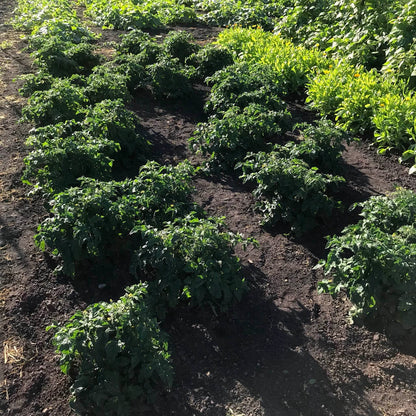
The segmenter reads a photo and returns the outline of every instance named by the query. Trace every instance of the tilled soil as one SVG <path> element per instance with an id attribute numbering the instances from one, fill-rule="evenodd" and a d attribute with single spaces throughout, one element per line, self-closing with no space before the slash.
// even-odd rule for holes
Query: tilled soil
<path id="1" fill-rule="evenodd" d="M 163 325 L 170 336 L 170 346 L 176 375 L 172 390 L 161 394 L 154 405 L 137 405 L 137 414 L 151 415 L 268 416 L 365 415 L 416 416 L 416 350 L 411 341 L 393 329 L 387 334 L 348 324 L 348 300 L 318 294 L 316 288 L 322 272 L 312 268 L 325 254 L 325 235 L 336 233 L 357 217 L 354 213 L 338 215 L 299 241 L 288 238 L 282 229 L 266 230 L 260 227 L 250 191 L 236 178 L 225 176 L 214 178 L 196 178 L 194 199 L 211 215 L 224 216 L 231 230 L 256 238 L 260 247 L 238 252 L 251 291 L 226 315 L 217 315 L 211 310 L 190 310 L 183 308 L 174 311 Z M 0 3 L 0 339 L 3 351 L 0 363 L 0 412 L 6 415 L 21 416 L 37 415 L 66 416 L 71 414 L 68 402 L 70 380 L 59 372 L 58 361 L 45 328 L 53 321 L 64 322 L 77 310 L 100 298 L 99 291 L 84 290 L 54 275 L 55 261 L 34 247 L 33 239 L 38 223 L 48 215 L 42 201 L 27 195 L 28 190 L 20 181 L 27 150 L 24 143 L 30 127 L 17 123 L 24 101 L 18 94 L 19 82 L 11 82 L 19 75 L 33 70 L 30 59 L 23 49 L 25 44 L 8 23 L 13 4 Z M 130 105 L 139 115 L 145 132 L 155 145 L 155 156 L 160 162 L 175 163 L 186 158 L 196 161 L 196 157 L 188 150 L 187 142 L 197 122 L 204 118 L 200 105 L 208 91 L 201 86 L 192 102 L 163 105 L 142 94 Z M 344 153 L 344 175 L 348 182 L 340 194 L 345 205 L 393 190 L 397 185 L 416 190 L 416 180 L 393 158 L 381 157 L 364 143 L 353 143 Z M 201 43 L 218 32 L 194 27 L 193 32 Z"/>

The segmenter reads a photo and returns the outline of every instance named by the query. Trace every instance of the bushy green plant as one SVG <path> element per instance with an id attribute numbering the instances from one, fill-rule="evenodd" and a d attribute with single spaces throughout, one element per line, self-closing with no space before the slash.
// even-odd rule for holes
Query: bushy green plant
<path id="1" fill-rule="evenodd" d="M 153 13 L 157 14 L 163 23 L 168 26 L 178 25 L 181 26 L 191 26 L 199 23 L 199 19 L 193 1 L 171 0 L 148 0 L 145 7 L 146 7 Z"/>
<path id="2" fill-rule="evenodd" d="M 394 88 L 391 82 L 383 82 L 383 80 L 375 70 L 366 71 L 357 67 L 354 75 L 350 76 L 349 81 L 344 85 L 343 100 L 336 112 L 336 118 L 339 124 L 343 125 L 345 128 L 354 133 L 364 133 L 370 131 L 372 127 L 372 119 L 374 111 L 373 103 L 377 101 L 378 97 L 382 96 Z"/>
<path id="3" fill-rule="evenodd" d="M 304 161 L 311 167 L 317 167 L 322 171 L 328 173 L 340 172 L 340 168 L 341 152 L 345 149 L 344 144 L 349 142 L 350 138 L 345 132 L 338 128 L 330 121 L 326 119 L 320 119 L 315 126 L 304 122 L 296 126 L 300 130 L 299 137 L 299 141 L 295 142 L 289 142 L 283 146 L 276 146 L 275 150 L 285 158 L 296 159 L 300 159 Z"/>
<path id="4" fill-rule="evenodd" d="M 284 39 L 278 35 L 266 32 L 260 29 L 252 28 L 246 29 L 236 27 L 225 30 L 218 35 L 218 44 L 230 50 L 236 59 L 247 63 L 250 65 L 262 65 L 274 73 L 275 79 L 288 93 L 302 92 L 308 80 L 308 76 L 319 68 L 326 68 L 332 63 L 317 48 L 309 49 L 302 46 L 297 46 L 288 40 Z"/>
<path id="5" fill-rule="evenodd" d="M 149 292 L 154 295 L 155 306 L 160 315 L 164 316 L 166 306 L 173 307 L 177 305 L 179 301 L 185 300 L 191 304 L 201 306 L 205 304 L 210 304 L 223 310 L 227 309 L 233 302 L 240 299 L 246 288 L 246 283 L 241 273 L 239 260 L 233 253 L 234 247 L 238 244 L 246 245 L 249 241 L 244 239 L 241 235 L 232 233 L 226 230 L 222 219 L 200 219 L 194 212 L 182 219 L 178 219 L 165 225 L 163 229 L 158 229 L 146 227 L 139 227 L 134 231 L 141 234 L 141 240 L 145 242 L 135 253 L 131 267 L 133 272 L 140 276 L 145 275 L 149 280 Z"/>
<path id="6" fill-rule="evenodd" d="M 114 65 L 114 69 L 117 73 L 127 76 L 126 85 L 130 93 L 133 94 L 137 89 L 145 87 L 148 78 L 147 73 L 143 64 L 143 58 L 139 55 L 125 54 L 117 56 L 112 62 L 112 65 Z"/>
<path id="7" fill-rule="evenodd" d="M 229 26 L 234 24 L 246 27 L 254 25 L 259 25 L 266 30 L 272 30 L 277 16 L 280 16 L 281 6 L 282 1 L 250 0 L 243 2 L 235 0 L 225 2 L 218 0 L 203 0 L 198 3 L 198 7 L 201 7 L 204 13 L 200 18 L 206 23 L 215 26 Z"/>
<path id="8" fill-rule="evenodd" d="M 244 159 L 247 153 L 251 151 L 262 150 L 266 150 L 268 141 L 280 135 L 289 117 L 288 113 L 284 111 L 279 112 L 268 110 L 268 108 L 259 104 L 251 104 L 243 109 L 236 107 L 231 107 L 220 116 L 213 116 L 205 123 L 198 124 L 197 128 L 190 140 L 190 144 L 194 149 L 209 157 L 209 165 L 213 168 L 234 169 L 236 163 Z"/>
<path id="9" fill-rule="evenodd" d="M 229 51 L 225 49 L 212 44 L 208 44 L 207 46 L 203 47 L 196 53 L 194 53 L 187 58 L 185 62 L 187 65 L 191 65 L 196 68 L 198 77 L 202 80 L 213 75 L 216 72 L 224 68 L 225 67 L 233 64 L 233 56 Z"/>
<path id="10" fill-rule="evenodd" d="M 46 219 L 39 227 L 35 240 L 36 244 L 44 251 L 48 246 L 54 255 L 61 255 L 63 262 L 63 273 L 74 277 L 77 263 L 87 259 L 109 260 L 111 264 L 132 251 L 135 236 L 130 236 L 130 231 L 137 225 L 146 224 L 160 228 L 163 223 L 187 214 L 193 207 L 189 199 L 192 188 L 190 181 L 195 170 L 187 163 L 181 163 L 177 167 L 160 166 L 154 162 L 149 162 L 141 168 L 138 177 L 132 180 L 101 182 L 90 179 L 83 179 L 80 187 L 69 189 L 55 196 L 52 202 L 51 217 Z"/>
<path id="11" fill-rule="evenodd" d="M 83 128 L 81 121 L 70 120 L 66 121 L 34 128 L 30 130 L 30 134 L 26 140 L 26 144 L 34 148 L 41 148 L 45 142 L 48 142 L 58 137 L 66 138 L 78 131 L 81 131 Z"/>
<path id="12" fill-rule="evenodd" d="M 306 102 L 309 103 L 310 107 L 319 111 L 321 115 L 334 115 L 348 93 L 346 85 L 350 83 L 352 78 L 356 72 L 354 67 L 350 64 L 344 61 L 332 62 L 326 69 L 323 69 L 314 74 L 311 74 L 307 87 L 307 95 Z"/>
<path id="13" fill-rule="evenodd" d="M 120 35 L 120 42 L 116 45 L 116 49 L 119 54 L 125 54 L 129 53 L 134 54 L 138 54 L 143 51 L 143 45 L 147 42 L 151 40 L 150 35 L 142 30 L 133 28 L 126 33 Z"/>
<path id="14" fill-rule="evenodd" d="M 415 156 L 416 132 L 415 120 L 416 98 L 415 94 L 411 91 L 402 94 L 393 92 L 385 94 L 376 101 L 374 107 L 374 114 L 372 121 L 375 127 L 375 137 L 381 153 L 391 149 L 397 149 L 405 152 L 403 156 L 403 160 L 409 159 Z"/>
<path id="15" fill-rule="evenodd" d="M 40 147 L 39 145 L 24 158 L 25 170 L 22 179 L 26 183 L 34 186 L 36 190 L 40 190 L 45 193 L 55 193 L 60 192 L 69 187 L 77 185 L 79 177 L 85 176 L 103 180 L 110 179 L 114 154 L 120 150 L 119 144 L 111 140 L 100 137 L 96 138 L 86 132 L 76 131 L 71 136 L 65 137 L 55 137 L 43 142 Z"/>
<path id="16" fill-rule="evenodd" d="M 42 91 L 35 91 L 29 99 L 27 105 L 22 109 L 23 121 L 33 122 L 37 125 L 44 125 L 51 124 L 67 120 L 80 118 L 80 111 L 85 106 L 88 101 L 83 88 L 73 84 L 70 79 L 55 79 L 52 84 L 50 89 Z"/>
<path id="17" fill-rule="evenodd" d="M 360 221 L 345 228 L 340 236 L 329 237 L 327 247 L 329 251 L 326 261 L 320 262 L 328 278 L 319 283 L 319 291 L 335 295 L 344 291 L 354 305 L 350 312 L 351 318 L 361 318 L 369 315 L 372 319 L 387 322 L 397 321 L 406 329 L 416 327 L 416 224 L 416 196 L 412 191 L 400 190 L 390 195 L 373 197 L 367 201 L 357 205 L 362 208 Z"/>
<path id="18" fill-rule="evenodd" d="M 235 106 L 243 108 L 252 103 L 260 104 L 274 111 L 281 111 L 286 107 L 281 98 L 286 91 L 276 76 L 270 68 L 264 65 L 249 65 L 243 62 L 228 66 L 217 72 L 211 77 L 207 79 L 212 86 L 210 97 L 206 105 L 206 111 L 214 113 L 226 112 L 230 107 Z"/>
<path id="19" fill-rule="evenodd" d="M 24 82 L 22 87 L 18 90 L 20 94 L 25 97 L 30 97 L 34 92 L 38 91 L 42 91 L 49 90 L 53 84 L 54 78 L 50 73 L 44 70 L 40 70 L 35 73 L 31 73 L 23 75 L 18 78 Z"/>
<path id="20" fill-rule="evenodd" d="M 256 187 L 253 194 L 257 201 L 256 206 L 263 216 L 263 224 L 273 225 L 280 221 L 290 224 L 292 232 L 298 235 L 315 227 L 319 221 L 329 217 L 334 209 L 341 204 L 327 194 L 340 183 L 345 181 L 342 177 L 325 174 L 321 174 L 316 167 L 310 167 L 305 162 L 298 159 L 285 159 L 277 152 L 260 152 L 255 154 L 249 154 L 244 162 L 238 165 L 243 171 L 242 179 L 246 182 L 252 182 Z"/>
<path id="21" fill-rule="evenodd" d="M 391 30 L 387 37 L 388 46 L 386 50 L 386 60 L 382 69 L 384 73 L 393 73 L 398 77 L 402 79 L 408 80 L 413 89 L 416 85 L 416 75 L 415 71 L 416 63 L 416 42 L 415 44 L 416 33 L 415 29 L 416 25 L 416 0 L 411 0 L 403 3 L 403 8 L 396 14 L 391 22 L 392 26 Z"/>
<path id="22" fill-rule="evenodd" d="M 200 48 L 194 41 L 193 36 L 189 33 L 185 31 L 170 31 L 166 37 L 163 42 L 163 47 L 164 51 L 167 55 L 178 59 L 180 63 L 184 64 L 186 59 L 191 55 L 197 52 Z"/>
<path id="23" fill-rule="evenodd" d="M 98 25 L 103 27 L 123 30 L 127 30 L 130 28 L 142 29 L 149 28 L 159 28 L 163 26 L 163 23 L 158 15 L 147 8 L 143 7 L 130 0 L 84 0 L 86 8 L 86 14 Z"/>
<path id="24" fill-rule="evenodd" d="M 149 82 L 152 92 L 158 99 L 175 99 L 183 97 L 190 94 L 192 90 L 190 82 L 178 60 L 176 59 L 163 58 L 156 63 L 148 66 Z"/>
<path id="25" fill-rule="evenodd" d="M 45 37 L 42 43 L 32 54 L 36 64 L 47 71 L 54 76 L 62 77 L 71 75 L 77 73 L 85 74 L 89 73 L 94 66 L 98 65 L 100 60 L 98 56 L 93 53 L 93 45 L 84 42 L 76 44 L 68 41 L 62 41 L 58 36 L 52 37 Z"/>
<path id="26" fill-rule="evenodd" d="M 42 26 L 48 21 L 56 21 L 69 22 L 73 23 L 79 21 L 76 17 L 76 13 L 69 0 L 18 0 L 14 13 L 13 23 L 14 27 L 20 30 L 31 31 L 35 31 Z"/>
<path id="27" fill-rule="evenodd" d="M 121 99 L 127 102 L 130 98 L 130 95 L 127 86 L 129 79 L 127 74 L 121 73 L 112 65 L 101 65 L 95 67 L 87 79 L 87 86 L 85 89 L 85 93 L 91 103 L 96 103 L 108 99 L 112 100 Z"/>
<path id="28" fill-rule="evenodd" d="M 142 135 L 138 133 L 139 121 L 136 115 L 132 112 L 126 109 L 124 104 L 121 99 L 118 100 L 105 100 L 98 103 L 85 111 L 85 118 L 82 123 L 83 130 L 88 132 L 95 137 L 102 137 L 120 144 L 120 152 L 114 156 L 116 161 L 125 163 L 126 159 L 132 158 L 136 164 L 142 164 L 145 160 L 149 147 L 149 143 Z"/>
<path id="29" fill-rule="evenodd" d="M 147 304 L 148 295 L 146 285 L 140 284 L 126 288 L 126 294 L 115 302 L 101 302 L 89 306 L 83 311 L 76 312 L 66 324 L 60 327 L 53 325 L 47 328 L 55 331 L 53 342 L 60 357 L 60 365 L 63 373 L 73 375 L 74 381 L 71 387 L 71 407 L 77 414 L 126 416 L 135 414 L 138 401 L 151 400 L 158 385 L 171 386 L 173 377 L 173 371 L 168 350 L 167 335 L 162 331 Z"/>

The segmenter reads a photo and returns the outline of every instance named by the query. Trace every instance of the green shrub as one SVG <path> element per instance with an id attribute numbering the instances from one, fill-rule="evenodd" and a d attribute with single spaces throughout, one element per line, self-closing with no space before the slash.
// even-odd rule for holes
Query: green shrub
<path id="1" fill-rule="evenodd" d="M 236 107 L 231 107 L 219 117 L 213 116 L 205 123 L 198 124 L 197 128 L 190 140 L 190 144 L 194 150 L 201 152 L 204 156 L 209 156 L 209 164 L 211 168 L 234 169 L 236 163 L 244 159 L 247 153 L 251 151 L 264 150 L 267 148 L 268 141 L 276 137 L 282 133 L 282 129 L 281 124 L 284 127 L 289 117 L 289 113 L 283 110 L 279 112 L 269 110 L 265 107 L 259 104 L 251 104 L 243 109 Z"/>
<path id="2" fill-rule="evenodd" d="M 233 56 L 229 51 L 225 49 L 212 44 L 210 44 L 204 47 L 203 47 L 196 53 L 194 53 L 185 60 L 185 64 L 194 66 L 196 68 L 199 79 L 203 80 L 207 77 L 211 76 L 216 72 L 224 68 L 225 67 L 233 64 Z"/>
<path id="3" fill-rule="evenodd" d="M 86 14 L 98 25 L 106 28 L 110 28 L 122 30 L 127 30 L 132 28 L 139 29 L 146 29 L 163 27 L 163 24 L 159 16 L 151 10 L 145 8 L 135 2 L 128 0 L 84 0 L 86 7 Z"/>
<path id="4" fill-rule="evenodd" d="M 71 407 L 77 414 L 126 416 L 136 414 L 138 400 L 152 400 L 157 386 L 161 384 L 170 387 L 172 383 L 173 373 L 168 350 L 167 335 L 161 331 L 157 322 L 147 304 L 147 290 L 144 284 L 127 287 L 125 295 L 115 302 L 102 302 L 91 305 L 83 311 L 76 312 L 64 326 L 60 327 L 53 325 L 47 328 L 56 330 L 53 341 L 60 358 L 61 371 L 65 374 L 76 374 L 71 389 Z"/>
<path id="5" fill-rule="evenodd" d="M 156 63 L 148 66 L 150 87 L 156 98 L 163 99 L 177 99 L 189 95 L 192 90 L 190 82 L 178 60 L 174 59 L 165 58 L 160 60 Z"/>
<path id="6" fill-rule="evenodd" d="M 187 58 L 198 51 L 200 47 L 194 43 L 194 38 L 190 33 L 183 31 L 173 31 L 168 33 L 168 34 L 164 40 L 163 45 L 164 52 L 169 56 L 178 59 L 181 64 L 184 64 L 186 59 Z"/>
<path id="7" fill-rule="evenodd" d="M 245 62 L 250 65 L 262 65 L 274 74 L 275 78 L 275 82 L 281 86 L 282 90 L 291 93 L 297 93 L 302 92 L 308 80 L 308 77 L 320 68 L 326 68 L 332 63 L 322 52 L 316 49 L 308 49 L 301 46 L 297 46 L 288 40 L 286 40 L 279 36 L 269 33 L 257 28 L 244 29 L 237 27 L 225 30 L 219 34 L 217 43 L 232 52 L 236 60 Z"/>
<path id="8" fill-rule="evenodd" d="M 22 178 L 25 183 L 35 186 L 35 190 L 40 190 L 44 193 L 50 194 L 60 192 L 69 187 L 75 186 L 79 183 L 78 178 L 84 176 L 103 180 L 110 179 L 114 154 L 120 150 L 119 144 L 113 141 L 100 137 L 96 138 L 86 132 L 76 131 L 71 136 L 65 137 L 55 137 L 43 142 L 41 146 L 38 146 L 25 157 L 25 170 Z"/>
<path id="9" fill-rule="evenodd" d="M 23 86 L 19 90 L 20 94 L 25 97 L 30 97 L 34 92 L 39 91 L 44 91 L 50 89 L 54 81 L 54 77 L 49 73 L 44 70 L 40 70 L 35 73 L 31 73 L 23 75 L 19 79 L 24 81 Z"/>
<path id="10" fill-rule="evenodd" d="M 76 44 L 71 42 L 63 41 L 58 37 L 45 37 L 42 44 L 32 54 L 36 64 L 47 71 L 54 76 L 59 77 L 66 77 L 76 73 L 84 74 L 88 74 L 94 66 L 98 65 L 100 60 L 98 56 L 93 54 L 93 46 L 88 43 L 82 43 Z"/>
<path id="11" fill-rule="evenodd" d="M 224 229 L 224 223 L 222 219 L 200 219 L 193 213 L 182 219 L 177 219 L 169 223 L 161 230 L 147 227 L 137 227 L 134 232 L 141 234 L 141 240 L 145 242 L 135 253 L 132 264 L 132 272 L 140 276 L 146 276 L 149 280 L 149 293 L 154 294 L 153 300 L 160 316 L 164 316 L 166 306 L 173 307 L 180 301 L 186 300 L 192 305 L 200 306 L 210 304 L 223 310 L 227 309 L 233 302 L 240 299 L 246 288 L 246 283 L 241 274 L 239 259 L 233 254 L 234 247 L 240 243 L 244 245 L 249 242 L 240 235 L 231 233 Z"/>
<path id="12" fill-rule="evenodd" d="M 251 0 L 243 2 L 235 0 L 225 2 L 218 0 L 203 0 L 197 4 L 204 12 L 200 18 L 207 24 L 214 26 L 229 26 L 234 24 L 246 27 L 254 25 L 260 25 L 266 30 L 273 30 L 276 17 L 280 16 L 281 6 L 282 1 Z"/>
<path id="13" fill-rule="evenodd" d="M 50 89 L 42 91 L 35 91 L 29 99 L 27 104 L 22 111 L 22 120 L 28 122 L 33 122 L 37 125 L 43 125 L 52 124 L 67 120 L 80 118 L 80 112 L 87 102 L 87 98 L 83 88 L 73 84 L 70 79 L 55 79 L 52 84 Z"/>
<path id="14" fill-rule="evenodd" d="M 314 125 L 303 123 L 296 126 L 300 131 L 300 140 L 297 142 L 290 142 L 283 146 L 276 146 L 275 150 L 285 158 L 294 159 L 300 159 L 306 162 L 309 166 L 317 167 L 322 171 L 328 173 L 340 172 L 340 167 L 341 153 L 345 148 L 343 144 L 349 142 L 349 137 L 345 132 L 338 128 L 330 121 L 325 119 L 321 119 Z"/>
<path id="15" fill-rule="evenodd" d="M 79 19 L 75 17 L 76 13 L 71 9 L 71 13 L 75 15 L 71 17 L 68 16 L 60 15 L 50 19 L 44 19 L 39 26 L 36 26 L 32 31 L 29 38 L 29 45 L 31 50 L 36 50 L 42 47 L 46 39 L 54 38 L 58 39 L 62 42 L 66 42 L 72 44 L 90 43 L 96 40 L 99 36 L 82 25 Z M 49 4 L 46 8 L 55 6 L 51 0 L 46 0 Z M 66 0 L 62 0 L 68 7 L 70 3 Z M 58 4 L 63 2 L 59 0 Z M 33 4 L 32 0 L 29 1 Z"/>
<path id="16" fill-rule="evenodd" d="M 324 267 L 325 273 L 329 278 L 318 283 L 320 291 L 334 295 L 345 291 L 354 306 L 350 311 L 351 318 L 361 318 L 367 316 L 385 323 L 399 322 L 405 329 L 416 328 L 416 224 L 416 196 L 412 191 L 400 190 L 390 195 L 373 197 L 367 201 L 357 205 L 362 208 L 362 219 L 357 223 L 346 227 L 340 236 L 329 237 L 327 247 L 329 251 L 326 261 L 322 261 L 320 265 Z"/>
<path id="17" fill-rule="evenodd" d="M 101 182 L 90 179 L 83 179 L 80 187 L 69 189 L 55 196 L 52 202 L 51 217 L 46 219 L 39 227 L 35 240 L 36 244 L 43 250 L 48 246 L 54 255 L 61 255 L 63 262 L 63 273 L 74 277 L 77 264 L 83 260 L 96 259 L 100 262 L 109 262 L 113 265 L 118 260 L 130 255 L 134 245 L 135 236 L 130 236 L 130 231 L 137 225 L 147 224 L 151 226 L 160 227 L 166 222 L 185 215 L 194 208 L 189 200 L 192 189 L 190 181 L 195 170 L 187 163 L 181 163 L 177 167 L 160 166 L 154 162 L 149 162 L 141 168 L 138 177 L 132 180 Z"/>
<path id="18" fill-rule="evenodd" d="M 292 232 L 298 235 L 315 227 L 318 221 L 329 217 L 335 207 L 341 205 L 327 194 L 340 183 L 345 181 L 342 177 L 319 173 L 317 168 L 308 166 L 305 162 L 298 159 L 285 159 L 277 152 L 266 153 L 260 152 L 255 154 L 249 154 L 244 162 L 236 166 L 243 168 L 243 182 L 253 182 L 256 187 L 253 194 L 257 201 L 256 206 L 263 216 L 263 224 L 272 225 L 279 221 L 290 224 Z"/>
<path id="19" fill-rule="evenodd" d="M 116 49 L 119 54 L 126 54 L 130 53 L 133 54 L 138 54 L 143 51 L 143 45 L 147 42 L 151 40 L 151 36 L 142 30 L 133 28 L 126 33 L 121 35 L 120 36 L 121 41 L 117 44 Z"/>
<path id="20" fill-rule="evenodd" d="M 129 79 L 127 74 L 119 72 L 115 66 L 110 64 L 111 65 L 102 65 L 95 67 L 87 79 L 87 86 L 85 89 L 85 93 L 91 103 L 96 103 L 107 99 L 112 100 L 122 99 L 123 101 L 127 101 L 130 99 L 130 95 L 127 86 Z"/>
<path id="21" fill-rule="evenodd" d="M 118 100 L 105 100 L 98 103 L 85 111 L 85 118 L 82 123 L 83 130 L 88 132 L 95 138 L 101 137 L 118 143 L 121 151 L 114 155 L 115 161 L 125 164 L 127 159 L 131 158 L 135 164 L 141 164 L 145 162 L 149 147 L 149 143 L 143 136 L 138 133 L 139 121 L 136 115 L 132 112 L 126 109 L 124 104 L 121 99 Z"/>
<path id="22" fill-rule="evenodd" d="M 75 28 L 79 23 L 71 3 L 67 0 L 58 0 L 54 1 L 50 0 L 19 0 L 14 11 L 13 26 L 20 30 L 31 31 L 35 31 L 49 21 L 54 22 L 67 22 Z"/>
<path id="23" fill-rule="evenodd" d="M 407 160 L 415 157 L 416 141 L 415 121 L 416 97 L 412 90 L 403 94 L 393 92 L 385 94 L 374 103 L 374 114 L 372 121 L 375 127 L 375 137 L 381 153 L 385 152 L 392 149 L 396 149 L 403 152 L 402 160 Z"/>
<path id="24" fill-rule="evenodd" d="M 214 113 L 226 112 L 230 107 L 235 106 L 243 108 L 252 103 L 260 104 L 272 110 L 281 111 L 285 106 L 281 98 L 286 92 L 284 88 L 270 68 L 264 65 L 249 65 L 246 63 L 239 63 L 229 66 L 217 72 L 211 77 L 207 79 L 212 86 L 210 97 L 206 107 L 206 111 Z"/>

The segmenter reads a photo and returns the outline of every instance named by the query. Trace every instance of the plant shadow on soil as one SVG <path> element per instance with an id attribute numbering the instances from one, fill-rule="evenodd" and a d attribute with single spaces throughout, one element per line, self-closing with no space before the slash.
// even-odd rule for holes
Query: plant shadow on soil
<path id="1" fill-rule="evenodd" d="M 225 315 L 215 317 L 208 309 L 204 311 L 176 311 L 167 322 L 170 333 L 176 381 L 187 380 L 186 387 L 176 384 L 160 403 L 170 402 L 169 409 L 160 404 L 159 410 L 162 415 L 174 407 L 176 411 L 170 414 L 185 414 L 215 416 L 227 415 L 227 403 L 235 402 L 235 396 L 244 391 L 262 409 L 264 416 L 286 415 L 375 415 L 380 414 L 361 395 L 368 385 L 363 374 L 361 385 L 333 386 L 322 367 L 306 350 L 307 338 L 304 329 L 314 318 L 312 312 L 298 301 L 290 305 L 277 307 L 274 299 L 267 296 L 259 285 L 252 284 L 249 293 Z M 251 265 L 243 271 L 259 280 L 267 279 L 260 270 Z M 336 395 L 336 391 L 345 390 L 346 397 L 341 401 Z M 188 397 L 187 409 L 183 404 L 183 395 Z M 249 403 L 242 403 L 242 412 Z"/>

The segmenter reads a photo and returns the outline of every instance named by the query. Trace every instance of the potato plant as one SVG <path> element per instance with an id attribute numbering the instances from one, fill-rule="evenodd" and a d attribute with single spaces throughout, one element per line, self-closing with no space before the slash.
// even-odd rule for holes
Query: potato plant
<path id="1" fill-rule="evenodd" d="M 307 123 L 299 124 L 295 126 L 299 131 L 299 140 L 295 142 L 291 141 L 284 145 L 276 146 L 275 150 L 283 157 L 291 159 L 300 159 L 306 162 L 309 166 L 319 168 L 322 172 L 329 173 L 339 173 L 341 170 L 341 155 L 343 150 L 345 150 L 345 144 L 350 142 L 350 137 L 344 131 L 337 127 L 330 121 L 326 119 L 320 119 L 315 126 Z"/>
<path id="2" fill-rule="evenodd" d="M 248 154 L 246 160 L 237 165 L 243 172 L 241 177 L 243 181 L 252 183 L 255 187 L 253 194 L 256 200 L 256 207 L 263 217 L 262 224 L 272 226 L 279 222 L 288 223 L 294 235 L 299 235 L 314 228 L 318 223 L 331 215 L 334 209 L 341 205 L 329 195 L 331 191 L 335 190 L 340 183 L 344 182 L 343 177 L 320 173 L 317 167 L 311 167 L 305 162 L 299 159 L 284 158 L 278 152 L 261 152 Z"/>
<path id="3" fill-rule="evenodd" d="M 189 141 L 191 146 L 196 150 L 209 157 L 208 164 L 211 169 L 233 170 L 236 164 L 245 158 L 247 153 L 259 150 L 266 150 L 270 140 L 277 138 L 282 132 L 289 116 L 287 112 L 283 111 L 272 111 L 260 104 L 253 104 L 253 103 L 242 109 L 236 106 L 231 107 L 222 114 L 218 116 L 211 116 L 207 122 L 198 124 L 197 128 L 193 135 Z"/>
<path id="4" fill-rule="evenodd" d="M 28 122 L 32 122 L 39 126 L 56 123 L 68 120 L 80 118 L 80 112 L 84 106 L 88 103 L 88 99 L 83 88 L 75 84 L 69 79 L 54 79 L 49 89 L 34 92 L 30 97 L 27 104 L 22 111 L 22 121 Z"/>
<path id="5" fill-rule="evenodd" d="M 111 178 L 111 173 L 113 162 L 113 156 L 120 151 L 120 147 L 118 143 L 101 137 L 96 138 L 89 134 L 81 131 L 76 131 L 71 136 L 65 137 L 56 137 L 46 141 L 39 147 L 30 152 L 24 159 L 25 165 L 25 170 L 22 178 L 25 183 L 32 185 L 38 190 L 47 195 L 58 193 L 69 187 L 78 185 L 80 176 L 85 176 L 102 180 L 107 180 Z"/>
<path id="6" fill-rule="evenodd" d="M 246 245 L 250 242 L 255 244 L 254 240 L 246 240 L 240 235 L 227 231 L 223 219 L 207 218 L 201 218 L 193 212 L 183 218 L 179 218 L 165 224 L 163 228 L 158 229 L 151 227 L 138 226 L 132 231 L 142 236 L 137 240 L 142 242 L 135 251 L 132 259 L 131 270 L 136 276 L 148 281 L 149 293 L 153 295 L 151 301 L 159 317 L 164 317 L 168 309 L 177 306 L 179 302 L 185 302 L 193 306 L 199 306 L 210 305 L 222 311 L 226 310 L 234 301 L 239 301 L 247 289 L 245 280 L 242 275 L 239 260 L 233 253 L 234 247 L 238 244 Z"/>
<path id="7" fill-rule="evenodd" d="M 130 235 L 131 230 L 138 225 L 146 224 L 151 226 L 160 227 L 166 222 L 185 215 L 195 208 L 189 199 L 192 189 L 190 181 L 194 171 L 189 164 L 183 163 L 176 167 L 160 166 L 154 162 L 148 162 L 141 170 L 137 178 L 118 182 L 114 181 L 102 182 L 84 178 L 80 186 L 71 188 L 55 196 L 54 200 L 50 202 L 52 206 L 51 212 L 52 216 L 42 222 L 35 237 L 36 244 L 44 251 L 48 246 L 54 255 L 60 255 L 63 263 L 62 270 L 64 274 L 75 277 L 76 265 L 85 260 L 93 260 L 98 263 L 108 261 L 112 264 L 125 256 L 129 256 L 134 247 L 134 236 Z"/>
<path id="8" fill-rule="evenodd" d="M 397 322 L 405 329 L 416 328 L 416 232 L 415 228 L 416 216 L 416 195 L 411 191 L 399 190 L 387 196 L 372 197 L 367 201 L 357 205 L 362 209 L 360 221 L 345 228 L 340 236 L 329 237 L 327 247 L 329 251 L 327 259 L 320 264 L 328 278 L 319 283 L 320 291 L 334 295 L 345 292 L 353 304 L 350 315 L 353 319 L 361 319 L 367 317 L 374 321 L 378 320 L 387 326 L 392 322 Z"/>
<path id="9" fill-rule="evenodd" d="M 60 365 L 63 372 L 73 377 L 70 405 L 77 414 L 126 416 L 136 414 L 138 400 L 143 401 L 151 401 L 159 384 L 170 388 L 173 378 L 173 371 L 168 350 L 167 335 L 161 330 L 152 310 L 147 306 L 148 294 L 145 284 L 139 284 L 126 288 L 124 295 L 114 302 L 100 302 L 89 306 L 83 311 L 76 312 L 66 324 L 61 327 L 54 325 L 47 328 L 54 331 L 53 343 L 60 358 Z"/>
<path id="10" fill-rule="evenodd" d="M 252 103 L 260 104 L 274 111 L 283 111 L 285 107 L 282 97 L 286 94 L 286 89 L 279 79 L 270 68 L 264 65 L 251 65 L 244 62 L 231 65 L 217 72 L 206 80 L 212 86 L 209 99 L 206 105 L 206 109 L 208 113 L 222 113 L 226 111 L 231 107 L 236 106 L 243 108 Z"/>

